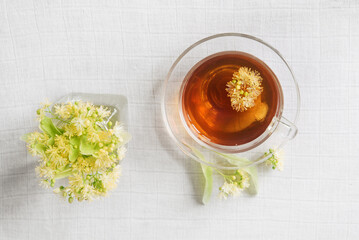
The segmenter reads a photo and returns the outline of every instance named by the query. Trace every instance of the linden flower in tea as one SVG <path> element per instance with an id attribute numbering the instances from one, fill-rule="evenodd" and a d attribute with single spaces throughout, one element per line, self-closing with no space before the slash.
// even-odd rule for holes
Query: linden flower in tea
<path id="1" fill-rule="evenodd" d="M 24 139 L 27 143 L 28 150 L 34 156 L 40 157 L 36 171 L 41 180 L 39 181 L 44 188 L 54 187 L 57 180 L 64 178 L 68 178 L 68 186 L 59 186 L 53 191 L 68 199 L 71 204 L 75 198 L 79 201 L 86 200 L 91 200 L 98 197 L 106 195 L 106 193 L 116 187 L 121 170 L 119 163 L 125 156 L 126 151 L 125 144 L 130 140 L 130 136 L 119 122 L 113 124 L 110 120 L 114 113 L 105 107 L 101 106 L 96 106 L 88 102 L 77 101 L 61 104 L 57 104 L 51 109 L 51 104 L 47 102 L 37 111 L 38 118 L 42 132 L 33 132 L 25 135 Z"/>
<path id="2" fill-rule="evenodd" d="M 240 67 L 238 71 L 233 74 L 232 80 L 228 82 L 226 86 L 227 86 L 226 90 L 229 94 L 227 96 L 231 98 L 231 107 L 238 112 L 242 112 L 254 106 L 256 98 L 260 95 L 263 90 L 261 85 L 262 79 L 259 72 L 250 68 L 246 67 Z"/>

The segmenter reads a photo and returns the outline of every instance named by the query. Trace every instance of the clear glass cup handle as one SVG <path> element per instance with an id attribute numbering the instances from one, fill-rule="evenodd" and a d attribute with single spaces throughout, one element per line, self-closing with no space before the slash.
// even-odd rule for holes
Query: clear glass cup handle
<path id="1" fill-rule="evenodd" d="M 290 121 L 284 117 L 282 116 L 280 120 L 278 126 L 278 130 L 280 131 L 281 137 L 282 135 L 284 139 L 283 140 L 281 146 L 285 144 L 287 141 L 291 140 L 296 136 L 298 132 L 298 128 Z"/>

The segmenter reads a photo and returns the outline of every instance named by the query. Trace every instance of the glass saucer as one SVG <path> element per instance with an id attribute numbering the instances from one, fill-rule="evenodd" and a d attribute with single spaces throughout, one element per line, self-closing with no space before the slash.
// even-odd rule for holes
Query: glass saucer
<path id="1" fill-rule="evenodd" d="M 230 152 L 223 149 L 211 147 L 197 139 L 188 130 L 188 126 L 181 120 L 180 107 L 181 103 L 180 92 L 182 83 L 185 77 L 192 67 L 203 59 L 213 54 L 226 51 L 238 51 L 247 53 L 255 56 L 267 64 L 277 77 L 283 90 L 283 98 L 284 102 L 282 116 L 276 123 L 271 126 L 269 137 L 260 142 L 258 141 L 244 146 L 240 152 L 225 156 L 234 156 L 250 160 L 243 167 L 257 164 L 266 160 L 271 154 L 264 156 L 263 154 L 271 148 L 273 149 L 282 148 L 285 144 L 296 136 L 297 132 L 296 124 L 299 116 L 300 108 L 300 94 L 298 84 L 290 67 L 278 50 L 277 50 L 262 40 L 249 35 L 238 33 L 224 33 L 211 36 L 203 39 L 195 43 L 186 49 L 175 61 L 170 69 L 164 82 L 161 103 L 162 116 L 167 130 L 172 139 L 183 152 L 194 160 L 212 167 L 225 170 L 233 170 L 239 168 L 226 159 L 222 155 Z"/>

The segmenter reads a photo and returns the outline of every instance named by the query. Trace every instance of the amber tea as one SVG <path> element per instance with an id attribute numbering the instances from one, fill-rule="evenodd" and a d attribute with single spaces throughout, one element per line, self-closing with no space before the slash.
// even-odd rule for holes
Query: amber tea
<path id="1" fill-rule="evenodd" d="M 205 142 L 228 146 L 234 146 L 248 143 L 257 138 L 264 133 L 272 121 L 282 103 L 282 92 L 280 84 L 272 70 L 262 61 L 254 56 L 243 52 L 232 51 L 230 52 L 221 52 L 210 56 L 202 60 L 193 67 L 186 76 L 183 82 L 181 91 L 182 111 L 183 117 L 189 129 L 196 137 Z M 231 105 L 231 100 L 227 95 L 226 86 L 227 82 L 231 81 L 233 74 L 241 67 L 247 67 L 259 72 L 262 78 L 262 92 L 255 100 L 255 105 L 243 112 L 235 111 Z"/>

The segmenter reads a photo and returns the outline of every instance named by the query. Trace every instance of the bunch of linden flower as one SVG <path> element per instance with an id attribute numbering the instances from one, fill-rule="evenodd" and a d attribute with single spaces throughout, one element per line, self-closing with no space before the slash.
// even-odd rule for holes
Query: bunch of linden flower
<path id="1" fill-rule="evenodd" d="M 252 176 L 248 173 L 248 169 L 239 169 L 233 173 L 229 174 L 225 174 L 217 170 L 217 171 L 224 179 L 224 184 L 218 189 L 220 190 L 219 197 L 222 199 L 226 199 L 230 196 L 236 197 L 242 192 L 250 186 L 250 180 Z M 265 161 L 265 166 L 270 166 L 274 170 L 276 169 L 282 172 L 283 168 L 283 151 L 279 150 L 269 149 L 269 151 L 264 153 L 264 156 L 269 156 Z M 252 179 L 252 182 L 258 180 Z"/>
<path id="2" fill-rule="evenodd" d="M 62 185 L 54 189 L 54 192 L 68 199 L 68 203 L 72 203 L 75 198 L 79 201 L 86 200 L 91 200 L 107 194 L 107 192 L 115 188 L 121 171 L 119 163 L 125 156 L 126 150 L 125 145 L 130 140 L 130 136 L 121 124 L 117 122 L 114 125 L 110 120 L 113 114 L 110 110 L 102 106 L 96 106 L 88 102 L 77 101 L 58 104 L 53 106 L 49 103 L 44 103 L 41 108 L 36 111 L 42 132 L 35 131 L 24 136 L 29 152 L 34 156 L 40 157 L 36 171 L 40 179 L 41 185 L 46 188 L 55 187 L 55 183 L 60 179 L 67 178 L 67 186 Z"/>
<path id="3" fill-rule="evenodd" d="M 226 199 L 230 196 L 234 196 L 235 197 L 239 195 L 242 191 L 249 187 L 249 182 L 250 178 L 247 172 L 243 170 L 238 169 L 234 174 L 228 175 L 221 174 L 224 178 L 224 184 L 218 189 L 220 190 L 219 197 L 222 199 Z"/>

